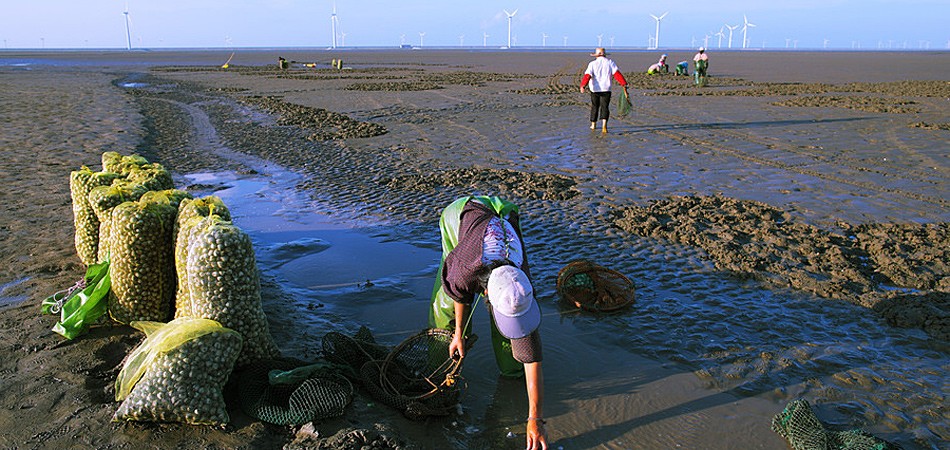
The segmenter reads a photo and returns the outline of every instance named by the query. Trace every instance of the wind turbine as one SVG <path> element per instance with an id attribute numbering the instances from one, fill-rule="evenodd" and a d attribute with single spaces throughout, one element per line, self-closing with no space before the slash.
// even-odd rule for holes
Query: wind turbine
<path id="1" fill-rule="evenodd" d="M 597 34 L 598 46 L 598 47 L 602 47 L 602 42 L 603 34 L 599 34 L 598 36 Z"/>
<path id="2" fill-rule="evenodd" d="M 518 10 L 516 9 L 510 13 L 506 10 L 503 10 L 507 16 L 508 28 L 508 41 L 507 48 L 511 48 L 512 44 L 511 33 L 512 23 L 512 19 L 516 14 Z"/>
<path id="3" fill-rule="evenodd" d="M 400 46 L 405 45 L 405 34 L 401 34 L 400 37 Z"/>
<path id="4" fill-rule="evenodd" d="M 567 47 L 568 40 L 568 36 L 563 36 L 563 46 L 566 47 Z M 950 40 L 948 40 L 948 48 L 950 48 Z"/>
<path id="5" fill-rule="evenodd" d="M 127 34 L 127 50 L 131 50 L 131 43 L 130 24 L 130 20 L 128 7 L 128 3 L 126 3 L 126 7 L 124 12 Z"/>
<path id="6" fill-rule="evenodd" d="M 419 32 L 420 40 L 420 48 L 423 47 L 423 41 L 425 34 L 425 32 Z"/>
<path id="7" fill-rule="evenodd" d="M 335 49 L 337 46 L 337 34 L 338 18 L 336 12 L 336 6 L 334 1 L 333 8 L 331 16 L 331 27 L 332 39 L 331 48 Z"/>
<path id="8" fill-rule="evenodd" d="M 460 35 L 459 37 L 460 43 L 460 47 L 463 47 L 464 45 L 464 35 Z"/>
<path id="9" fill-rule="evenodd" d="M 610 39 L 610 45 L 612 49 L 614 46 L 614 42 L 615 38 L 616 37 L 612 36 L 608 39 Z"/>
<path id="10" fill-rule="evenodd" d="M 728 48 L 732 49 L 731 48 L 733 34 L 733 31 L 739 27 L 739 25 L 731 26 L 727 24 L 725 24 L 726 28 L 728 28 L 730 32 L 729 31 Z"/>
<path id="11" fill-rule="evenodd" d="M 724 27 L 719 28 L 721 29 L 714 35 L 719 37 L 718 41 L 718 45 L 717 48 L 721 48 L 721 43 L 724 36 L 725 36 L 724 31 Z"/>
<path id="12" fill-rule="evenodd" d="M 483 33 L 483 47 L 487 47 L 487 38 L 490 36 L 486 33 Z"/>
<path id="13" fill-rule="evenodd" d="M 748 28 L 757 26 L 748 21 L 746 16 L 744 14 L 744 25 L 742 30 L 743 32 L 743 44 L 742 48 L 747 48 L 747 42 L 748 44 L 747 36 L 747 32 Z"/>
<path id="14" fill-rule="evenodd" d="M 650 15 L 656 22 L 656 30 L 654 42 L 654 50 L 660 46 L 658 45 L 659 39 L 660 22 L 668 13 L 667 11 L 658 17 L 654 15 L 650 14 Z"/>
<path id="15" fill-rule="evenodd" d="M 546 40 L 549 36 L 545 33 L 542 33 L 542 47 L 545 47 L 546 45 Z"/>

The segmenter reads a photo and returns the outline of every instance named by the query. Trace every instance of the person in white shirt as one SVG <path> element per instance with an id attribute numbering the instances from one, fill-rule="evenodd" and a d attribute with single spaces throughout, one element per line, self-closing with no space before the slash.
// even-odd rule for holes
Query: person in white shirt
<path id="1" fill-rule="evenodd" d="M 590 90 L 591 100 L 590 120 L 591 122 L 590 129 L 595 131 L 597 120 L 603 120 L 602 133 L 607 133 L 607 122 L 609 118 L 609 105 L 611 94 L 610 90 L 613 78 L 621 85 L 628 98 L 627 83 L 615 62 L 608 58 L 604 48 L 596 48 L 595 52 L 590 55 L 596 58 L 589 63 L 585 71 L 581 82 L 580 91 L 585 93 L 585 88 Z"/>

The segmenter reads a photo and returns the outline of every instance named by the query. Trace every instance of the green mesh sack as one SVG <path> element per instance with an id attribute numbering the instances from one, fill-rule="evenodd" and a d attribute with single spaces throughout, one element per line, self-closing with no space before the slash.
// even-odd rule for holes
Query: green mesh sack
<path id="1" fill-rule="evenodd" d="M 175 250 L 174 257 L 177 276 L 177 290 L 175 300 L 175 317 L 186 317 L 193 316 L 189 287 L 187 267 L 187 251 L 194 225 L 200 223 L 200 219 L 206 218 L 213 213 L 219 216 L 222 220 L 231 221 L 230 212 L 222 200 L 216 196 L 207 196 L 203 198 L 193 199 L 186 198 L 181 201 L 173 232 L 173 240 L 175 244 Z"/>
<path id="2" fill-rule="evenodd" d="M 370 361 L 384 359 L 392 349 L 377 343 L 370 330 L 362 325 L 353 337 L 337 332 L 327 332 L 322 340 L 322 351 L 325 358 L 334 363 L 346 366 L 350 369 L 351 378 L 357 379 L 359 372 L 363 365 Z"/>
<path id="3" fill-rule="evenodd" d="M 238 376 L 239 400 L 243 411 L 251 417 L 268 423 L 280 425 L 301 425 L 308 422 L 342 416 L 346 407 L 351 403 L 354 391 L 352 384 L 341 374 L 341 369 L 331 364 L 318 364 L 308 365 L 288 359 L 269 359 L 255 361 L 242 369 Z"/>
<path id="4" fill-rule="evenodd" d="M 194 226 L 188 244 L 186 265 L 188 289 L 190 293 L 191 312 L 193 316 L 215 320 L 240 333 L 244 339 L 244 346 L 237 362 L 238 367 L 259 359 L 269 359 L 279 355 L 279 351 L 270 333 L 266 316 L 262 308 L 259 274 L 253 247 L 249 236 L 238 227 L 216 215 L 193 219 L 185 226 Z"/>
<path id="5" fill-rule="evenodd" d="M 840 431 L 827 430 L 823 423 L 819 420 L 807 400 L 802 399 L 791 401 L 782 412 L 774 417 L 771 425 L 771 429 L 787 440 L 790 447 L 795 450 L 897 450 L 896 446 L 860 430 Z"/>
<path id="6" fill-rule="evenodd" d="M 173 189 L 174 185 L 171 175 L 161 164 L 155 163 L 150 163 L 131 168 L 127 175 L 127 179 L 131 182 L 143 185 L 147 190 L 154 191 Z"/>
<path id="7" fill-rule="evenodd" d="M 170 202 L 167 196 L 156 193 L 147 193 L 139 201 L 122 203 L 112 210 L 108 248 L 111 260 L 112 291 L 109 302 L 109 313 L 112 318 L 122 324 L 137 320 L 164 321 L 170 317 L 175 291 L 172 233 L 177 210 Z"/>
<path id="8" fill-rule="evenodd" d="M 118 154 L 120 153 L 110 151 L 102 154 L 101 159 L 104 171 L 112 172 L 124 175 L 125 176 L 133 169 L 149 163 L 144 157 L 137 155 L 129 155 L 125 156 Z"/>
<path id="9" fill-rule="evenodd" d="M 184 318 L 167 323 L 149 322 L 133 322 L 132 326 L 146 333 L 146 339 L 128 355 L 116 381 L 116 400 L 123 401 L 113 417 L 114 421 L 178 422 L 199 425 L 222 425 L 230 421 L 222 391 L 231 373 L 242 344 L 241 335 L 211 320 Z"/>
<path id="10" fill-rule="evenodd" d="M 79 170 L 70 173 L 70 188 L 75 229 L 74 240 L 77 253 L 82 263 L 88 266 L 98 262 L 99 246 L 99 228 L 100 222 L 88 200 L 89 192 L 98 187 L 109 185 L 121 175 L 110 172 L 95 172 L 84 166 Z"/>
<path id="11" fill-rule="evenodd" d="M 115 206 L 128 201 L 137 201 L 149 190 L 139 183 L 132 182 L 124 178 L 117 178 L 109 186 L 100 186 L 93 189 L 88 193 L 88 200 L 90 205 L 99 220 L 103 221 L 107 219 L 108 215 Z"/>

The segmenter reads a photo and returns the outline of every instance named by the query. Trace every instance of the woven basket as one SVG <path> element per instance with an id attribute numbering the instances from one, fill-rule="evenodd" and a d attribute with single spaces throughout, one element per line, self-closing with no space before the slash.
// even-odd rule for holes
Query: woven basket
<path id="1" fill-rule="evenodd" d="M 633 283 L 624 275 L 616 271 L 601 266 L 586 260 L 577 260 L 569 263 L 559 271 L 557 279 L 556 289 L 559 296 L 577 307 L 587 311 L 602 313 L 619 311 L 632 305 L 635 300 L 635 289 Z"/>

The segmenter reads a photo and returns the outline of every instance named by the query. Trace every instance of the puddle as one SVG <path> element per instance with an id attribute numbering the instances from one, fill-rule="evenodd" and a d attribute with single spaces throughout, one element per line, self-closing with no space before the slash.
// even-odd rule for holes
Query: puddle
<path id="1" fill-rule="evenodd" d="M 25 292 L 17 294 L 10 291 L 15 291 L 14 288 L 31 279 L 29 277 L 26 277 L 18 279 L 0 285 L 0 308 L 16 304 L 26 300 L 29 298 L 29 294 Z"/>

